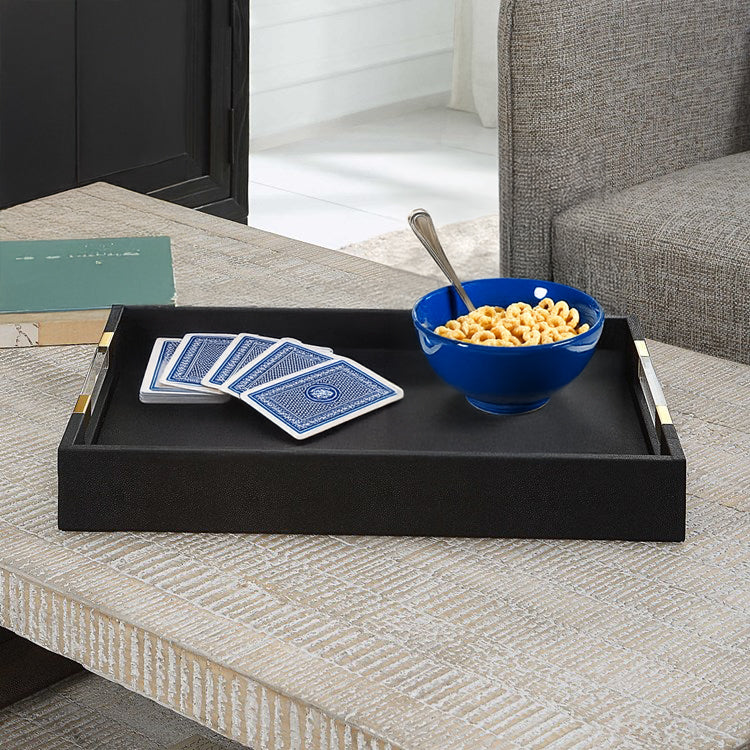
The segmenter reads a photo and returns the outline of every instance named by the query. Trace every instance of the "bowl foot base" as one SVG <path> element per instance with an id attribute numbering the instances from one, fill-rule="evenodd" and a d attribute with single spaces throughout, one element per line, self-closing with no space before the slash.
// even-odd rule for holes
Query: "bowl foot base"
<path id="1" fill-rule="evenodd" d="M 549 401 L 549 397 L 538 401 L 526 404 L 498 404 L 482 401 L 467 397 L 467 401 L 476 408 L 482 411 L 493 414 L 518 414 L 527 413 L 541 408 Z"/>

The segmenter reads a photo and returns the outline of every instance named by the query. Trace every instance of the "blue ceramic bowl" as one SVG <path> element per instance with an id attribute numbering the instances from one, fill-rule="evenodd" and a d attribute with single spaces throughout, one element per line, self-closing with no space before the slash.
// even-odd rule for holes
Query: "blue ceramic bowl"
<path id="1" fill-rule="evenodd" d="M 581 323 L 589 323 L 588 332 L 553 343 L 521 347 L 493 347 L 461 342 L 434 334 L 434 328 L 469 312 L 451 285 L 431 292 L 419 299 L 412 310 L 412 317 L 422 349 L 435 372 L 449 385 L 464 393 L 471 404 L 484 411 L 499 414 L 515 414 L 535 410 L 546 404 L 552 394 L 572 381 L 580 374 L 592 356 L 602 331 L 604 319 L 603 310 L 594 298 L 575 288 L 554 282 L 514 278 L 491 278 L 465 282 L 464 287 L 476 307 L 487 305 L 506 307 L 513 302 L 525 302 L 533 306 L 546 297 L 551 297 L 555 302 L 563 300 L 579 311 Z"/>

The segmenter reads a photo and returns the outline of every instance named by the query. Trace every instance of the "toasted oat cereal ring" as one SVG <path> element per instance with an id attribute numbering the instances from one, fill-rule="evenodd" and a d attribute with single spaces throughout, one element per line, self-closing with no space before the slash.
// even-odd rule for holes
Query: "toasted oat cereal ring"
<path id="1" fill-rule="evenodd" d="M 455 320 L 449 320 L 445 325 L 445 327 L 451 330 L 459 330 L 461 329 L 461 325 L 459 321 Z"/>
<path id="2" fill-rule="evenodd" d="M 580 321 L 580 316 L 579 311 L 575 308 L 570 308 L 569 314 L 567 317 L 567 323 L 575 329 L 578 325 Z"/>
<path id="3" fill-rule="evenodd" d="M 579 326 L 577 330 L 577 334 L 581 334 L 584 333 L 590 329 L 590 328 L 589 324 L 585 323 L 580 326 Z"/>
<path id="4" fill-rule="evenodd" d="M 540 332 L 535 330 L 531 330 L 524 333 L 521 337 L 524 343 L 523 345 L 534 345 L 539 344 L 541 336 Z"/>
<path id="5" fill-rule="evenodd" d="M 481 328 L 478 324 L 468 319 L 461 322 L 461 329 L 465 336 L 469 338 Z"/>
<path id="6" fill-rule="evenodd" d="M 481 330 L 472 335 L 470 341 L 473 343 L 481 343 L 488 340 L 495 338 L 494 334 L 487 330 Z"/>
<path id="7" fill-rule="evenodd" d="M 460 340 L 464 338 L 463 334 L 460 330 L 456 330 L 450 329 L 445 326 L 439 326 L 433 331 L 437 334 L 444 337 L 456 340 Z"/>
<path id="8" fill-rule="evenodd" d="M 566 301 L 561 300 L 556 303 L 552 309 L 552 314 L 559 316 L 566 321 L 569 313 L 569 306 Z"/>
<path id="9" fill-rule="evenodd" d="M 555 304 L 553 300 L 548 297 L 543 298 L 537 305 L 537 307 L 546 310 L 550 310 L 554 308 Z"/>
<path id="10" fill-rule="evenodd" d="M 505 340 L 509 339 L 511 335 L 510 331 L 502 325 L 497 325 L 490 329 L 490 331 L 496 339 L 500 339 Z"/>

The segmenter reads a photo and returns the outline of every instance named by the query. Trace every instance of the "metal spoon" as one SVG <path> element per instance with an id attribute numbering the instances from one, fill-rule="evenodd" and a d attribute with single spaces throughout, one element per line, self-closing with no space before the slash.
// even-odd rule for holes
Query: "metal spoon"
<path id="1" fill-rule="evenodd" d="M 408 224 L 439 267 L 451 283 L 470 312 L 476 309 L 462 285 L 455 271 L 448 260 L 439 240 L 432 219 L 426 210 L 420 208 L 412 211 L 408 217 Z"/>

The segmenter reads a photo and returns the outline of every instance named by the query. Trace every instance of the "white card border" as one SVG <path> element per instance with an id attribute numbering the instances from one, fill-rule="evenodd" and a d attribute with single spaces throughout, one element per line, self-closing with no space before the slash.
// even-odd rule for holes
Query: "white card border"
<path id="1" fill-rule="evenodd" d="M 302 440 L 324 432 L 367 413 L 371 412 L 388 405 L 403 398 L 404 392 L 402 388 L 358 362 L 344 356 L 334 356 L 333 360 L 321 363 L 280 378 L 268 382 L 242 393 L 239 398 L 249 406 L 297 440 Z M 345 361 L 379 382 L 395 391 L 394 395 L 367 406 L 307 431 L 301 433 L 295 430 L 249 398 L 255 392 L 272 387 L 285 381 L 312 373 L 317 370 L 331 366 L 335 361 Z"/>
<path id="2" fill-rule="evenodd" d="M 228 333 L 209 333 L 191 332 L 183 336 L 180 343 L 172 356 L 165 366 L 164 371 L 166 373 L 170 371 L 189 344 L 192 337 L 199 337 L 217 338 L 234 337 L 236 334 Z M 207 393 L 216 394 L 219 390 L 214 387 L 208 387 L 204 385 L 199 385 L 179 383 L 175 383 L 169 380 L 165 376 L 157 380 L 159 384 L 167 387 L 202 393 Z"/>
<path id="3" fill-rule="evenodd" d="M 213 387 L 235 398 L 240 398 L 229 386 L 234 382 L 242 378 L 248 371 L 259 363 L 264 358 L 269 356 L 285 343 L 291 342 L 299 345 L 305 348 L 329 355 L 333 358 L 338 358 L 332 350 L 324 347 L 312 346 L 292 337 L 279 338 L 277 342 L 252 360 L 242 368 L 234 373 L 232 378 L 225 381 L 222 385 Z M 270 381 L 263 385 L 269 385 L 274 381 Z"/>
<path id="4" fill-rule="evenodd" d="M 161 390 L 156 390 L 150 386 L 159 362 L 159 354 L 165 342 L 179 343 L 181 339 L 177 337 L 157 337 L 154 342 L 139 392 L 139 400 L 143 403 L 223 403 L 228 400 L 225 395 L 214 391 L 210 393 L 202 393 L 163 386 Z"/>
<path id="5" fill-rule="evenodd" d="M 278 342 L 279 339 L 249 332 L 243 332 L 236 335 L 225 351 L 201 381 L 204 386 L 213 390 L 221 389 L 221 386 L 210 382 L 210 378 L 220 369 L 231 355 L 232 351 L 243 337 L 252 337 L 268 341 Z M 233 377 L 235 373 L 240 371 L 235 371 L 231 377 Z M 223 382 L 228 382 L 229 378 Z"/>

